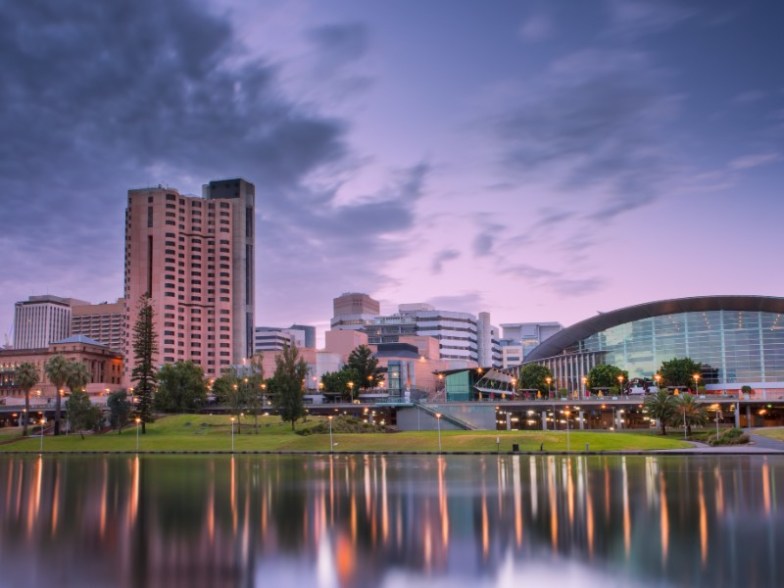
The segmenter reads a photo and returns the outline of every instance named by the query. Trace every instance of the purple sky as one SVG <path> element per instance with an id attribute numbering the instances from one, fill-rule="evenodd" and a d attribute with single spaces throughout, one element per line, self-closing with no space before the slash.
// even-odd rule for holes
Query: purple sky
<path id="1" fill-rule="evenodd" d="M 602 311 L 656 299 L 707 294 L 782 294 L 784 283 L 776 258 L 782 248 L 784 165 L 784 34 L 784 5 L 778 0 L 742 4 L 728 0 L 494 1 L 239 0 L 189 1 L 0 0 L 0 177 L 2 181 L 0 330 L 11 332 L 14 302 L 43 292 L 104 302 L 122 294 L 123 213 L 127 189 L 162 183 L 196 195 L 209 179 L 243 176 L 257 185 L 257 324 L 286 326 L 294 322 L 325 325 L 331 314 L 331 299 L 345 291 L 364 291 L 380 299 L 385 313 L 399 303 L 426 301 L 448 310 L 490 311 L 494 322 L 557 320 L 567 325 Z"/>

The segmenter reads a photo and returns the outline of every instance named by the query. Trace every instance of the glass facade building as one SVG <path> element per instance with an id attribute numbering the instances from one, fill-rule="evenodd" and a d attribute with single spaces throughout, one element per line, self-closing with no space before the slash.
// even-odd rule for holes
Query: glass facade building
<path id="1" fill-rule="evenodd" d="M 746 296 L 720 296 L 655 302 L 599 315 L 562 331 L 533 351 L 526 361 L 548 364 L 560 386 L 579 390 L 582 377 L 597 363 L 608 363 L 628 371 L 630 377 L 652 378 L 663 362 L 675 358 L 688 357 L 702 364 L 702 383 L 709 389 L 734 389 L 744 385 L 767 388 L 784 388 L 784 299 Z"/>

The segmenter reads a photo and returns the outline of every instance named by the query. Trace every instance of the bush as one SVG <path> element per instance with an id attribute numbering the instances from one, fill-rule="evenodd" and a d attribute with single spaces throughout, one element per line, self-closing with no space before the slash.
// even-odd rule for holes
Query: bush
<path id="1" fill-rule="evenodd" d="M 332 426 L 332 430 L 333 434 L 359 433 L 374 433 L 385 432 L 388 430 L 385 426 L 373 424 L 372 422 L 365 423 L 363 420 L 352 416 L 339 416 L 333 419 Z M 313 434 L 329 434 L 329 422 L 325 420 L 311 427 L 298 430 L 297 434 L 305 436 Z"/>
<path id="2" fill-rule="evenodd" d="M 718 436 L 713 435 L 708 439 L 708 443 L 712 446 L 735 445 L 745 444 L 749 442 L 749 437 L 741 429 L 733 428 L 720 433 Z"/>

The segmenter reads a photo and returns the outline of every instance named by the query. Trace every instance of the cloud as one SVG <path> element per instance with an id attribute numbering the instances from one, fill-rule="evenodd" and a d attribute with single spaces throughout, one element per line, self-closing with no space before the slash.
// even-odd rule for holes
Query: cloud
<path id="1" fill-rule="evenodd" d="M 768 96 L 767 92 L 759 90 L 749 90 L 736 95 L 732 98 L 731 102 L 738 105 L 747 105 L 756 103 L 764 99 Z"/>
<path id="2" fill-rule="evenodd" d="M 466 312 L 476 314 L 477 310 L 482 308 L 484 304 L 480 291 L 470 291 L 460 294 L 446 295 L 429 298 L 425 302 L 433 306 L 437 309 L 444 309 L 459 312 Z"/>
<path id="3" fill-rule="evenodd" d="M 583 277 L 577 277 L 558 271 L 526 264 L 517 264 L 502 269 L 500 273 L 526 279 L 531 287 L 544 288 L 558 295 L 568 297 L 585 295 L 601 289 L 607 283 L 605 279 L 597 276 Z"/>
<path id="4" fill-rule="evenodd" d="M 536 14 L 525 20 L 520 27 L 519 32 L 520 36 L 526 41 L 531 42 L 539 42 L 547 39 L 553 34 L 553 27 L 551 19 L 547 16 L 543 14 Z"/>
<path id="5" fill-rule="evenodd" d="M 206 180 L 242 176 L 257 184 L 258 312 L 263 321 L 276 314 L 288 322 L 327 315 L 313 301 L 321 296 L 328 301 L 348 280 L 336 267 L 349 267 L 359 288 L 370 289 L 384 279 L 381 268 L 405 249 L 398 237 L 413 226 L 413 203 L 421 197 L 429 167 L 423 162 L 389 172 L 388 185 L 359 202 L 341 205 L 336 198 L 341 183 L 357 160 L 347 143 L 348 123 L 288 97 L 282 89 L 280 66 L 248 54 L 225 16 L 211 13 L 201 2 L 143 0 L 91 3 L 72 0 L 7 3 L 0 14 L 1 130 L 5 139 L 0 145 L 0 179 L 3 183 L 5 212 L 0 221 L 4 247 L 4 275 L 13 288 L 6 288 L 0 301 L 0 327 L 8 321 L 10 302 L 43 291 L 89 299 L 109 299 L 122 293 L 123 212 L 127 189 L 162 183 L 196 194 Z M 362 56 L 368 49 L 368 36 L 359 24 L 335 25 L 311 31 L 311 37 L 337 65 Z M 112 288 L 104 276 L 120 278 Z M 36 278 L 30 278 L 29 267 L 36 267 Z"/>
<path id="6" fill-rule="evenodd" d="M 646 55 L 632 51 L 584 50 L 557 60 L 543 77 L 531 82 L 529 92 L 519 97 L 517 105 L 495 120 L 495 127 L 502 149 L 502 162 L 509 172 L 519 175 L 537 174 L 541 178 L 559 178 L 562 190 L 575 193 L 599 187 L 605 195 L 590 215 L 594 218 L 609 219 L 653 202 L 663 191 L 663 182 L 672 170 L 665 130 L 678 111 L 679 98 L 662 90 L 664 75 L 653 67 Z"/>
<path id="7" fill-rule="evenodd" d="M 733 159 L 729 164 L 729 167 L 734 170 L 744 170 L 771 164 L 781 161 L 784 159 L 781 153 L 775 152 L 767 152 L 763 153 L 750 154 Z"/>
<path id="8" fill-rule="evenodd" d="M 323 57 L 322 64 L 330 64 L 335 67 L 358 60 L 366 55 L 370 47 L 369 33 L 367 27 L 360 23 L 338 23 L 318 27 L 309 30 L 306 35 L 312 42 Z"/>
<path id="9" fill-rule="evenodd" d="M 491 255 L 497 239 L 499 235 L 505 228 L 503 225 L 486 221 L 482 221 L 482 225 L 474 239 L 472 245 L 473 254 L 479 257 L 485 257 Z"/>
<path id="10" fill-rule="evenodd" d="M 674 3 L 667 0 L 606 0 L 605 4 L 610 16 L 613 33 L 625 36 L 637 37 L 660 32 L 673 28 L 696 14 L 696 10 L 681 3 Z"/>
<path id="11" fill-rule="evenodd" d="M 439 274 L 442 272 L 444 263 L 460 258 L 461 253 L 455 249 L 446 249 L 437 253 L 433 260 L 431 267 L 431 271 L 435 274 Z"/>

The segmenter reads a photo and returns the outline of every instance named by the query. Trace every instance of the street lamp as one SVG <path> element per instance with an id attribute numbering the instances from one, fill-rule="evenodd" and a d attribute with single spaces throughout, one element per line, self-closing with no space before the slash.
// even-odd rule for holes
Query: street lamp
<path id="1" fill-rule="evenodd" d="M 350 396 L 352 403 L 353 401 L 353 393 L 354 383 L 353 381 L 349 381 L 347 384 L 349 388 L 350 392 Z"/>
<path id="2" fill-rule="evenodd" d="M 334 445 L 333 442 L 332 421 L 333 417 L 334 416 L 330 415 L 328 416 L 329 428 L 330 450 L 330 454 L 331 452 L 332 454 Z"/>
<path id="3" fill-rule="evenodd" d="M 662 376 L 660 374 L 656 373 L 654 376 L 654 380 L 656 384 L 657 389 L 657 393 L 660 389 L 660 385 Z"/>
<path id="4" fill-rule="evenodd" d="M 693 377 L 695 384 L 695 394 L 699 393 L 698 392 L 698 382 L 700 378 L 700 374 L 699 373 L 695 373 L 692 377 Z"/>
<path id="5" fill-rule="evenodd" d="M 584 395 L 587 398 L 589 396 L 587 388 L 587 384 L 588 378 L 584 375 L 581 379 L 583 387 L 583 391 Z"/>
<path id="6" fill-rule="evenodd" d="M 569 420 L 570 414 L 570 410 L 567 408 L 564 412 L 566 419 L 567 444 L 567 452 L 571 451 L 570 450 L 570 425 Z"/>
<path id="7" fill-rule="evenodd" d="M 234 432 L 234 426 L 235 418 L 233 415 L 230 420 L 231 420 L 231 450 L 233 454 L 235 449 Z"/>
<path id="8" fill-rule="evenodd" d="M 552 378 L 549 376 L 548 375 L 545 379 L 546 382 L 548 386 L 548 398 L 551 398 L 551 386 Z"/>
<path id="9" fill-rule="evenodd" d="M 514 397 L 516 394 L 517 377 L 512 377 L 511 382 L 512 386 L 512 391 Z"/>
<path id="10" fill-rule="evenodd" d="M 138 417 L 135 418 L 136 428 L 136 451 L 138 454 L 139 450 L 139 435 L 141 419 Z"/>
<path id="11" fill-rule="evenodd" d="M 437 424 L 438 436 L 438 441 L 439 453 L 443 452 L 442 451 L 441 436 L 440 421 L 441 417 L 441 413 L 436 413 Z"/>
<path id="12" fill-rule="evenodd" d="M 46 421 L 45 417 L 42 417 L 40 421 L 40 448 L 39 450 L 41 454 L 43 450 L 43 448 L 44 426 L 46 422 Z"/>
<path id="13" fill-rule="evenodd" d="M 623 392 L 623 385 L 624 377 L 623 375 L 619 375 L 617 378 L 619 382 L 619 394 L 622 394 Z"/>

